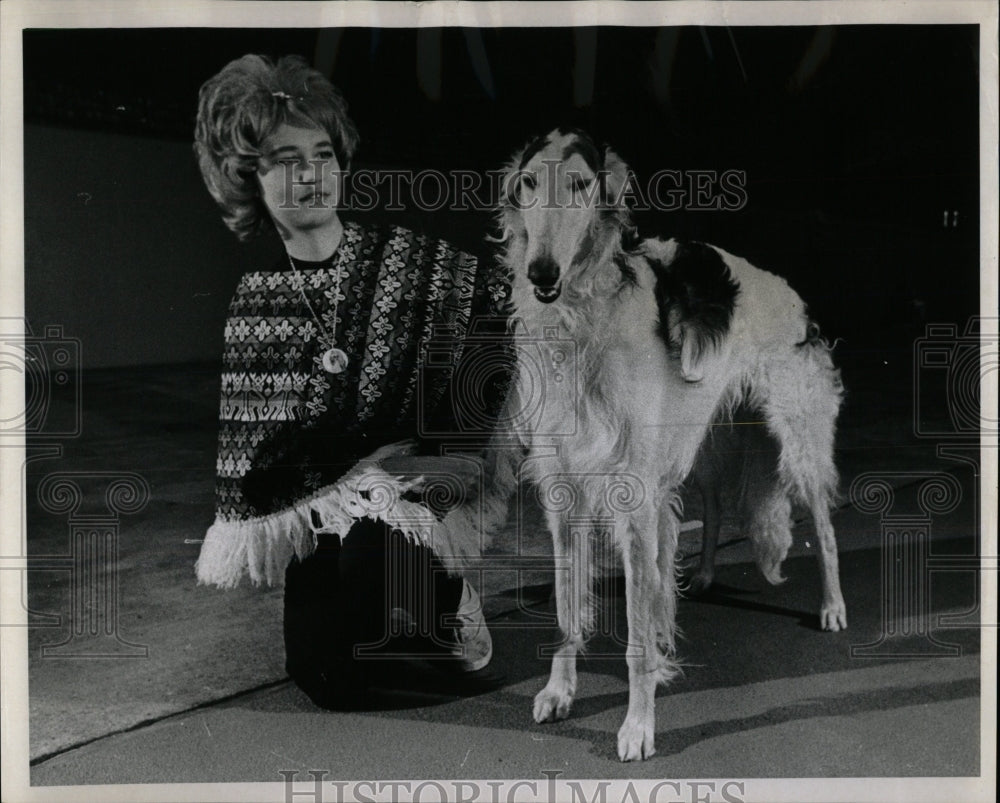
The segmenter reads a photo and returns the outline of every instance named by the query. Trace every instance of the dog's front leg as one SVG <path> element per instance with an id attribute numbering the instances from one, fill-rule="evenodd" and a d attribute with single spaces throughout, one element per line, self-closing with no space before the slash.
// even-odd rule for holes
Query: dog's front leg
<path id="1" fill-rule="evenodd" d="M 660 677 L 660 669 L 663 662 L 657 649 L 656 626 L 654 611 L 660 581 L 655 552 L 655 531 L 651 521 L 638 526 L 633 521 L 623 553 L 623 560 L 625 573 L 628 632 L 628 644 L 626 652 L 629 680 L 629 699 L 626 717 L 618 733 L 618 754 L 622 762 L 648 758 L 654 754 L 655 690 Z"/>
<path id="2" fill-rule="evenodd" d="M 549 524 L 552 530 L 555 561 L 555 592 L 558 621 L 563 641 L 554 655 L 548 684 L 535 696 L 533 711 L 534 720 L 539 723 L 564 719 L 569 715 L 577 685 L 576 658 L 583 646 L 589 626 L 590 610 L 591 555 L 587 535 L 578 533 L 575 537 L 557 515 L 551 514 Z"/>

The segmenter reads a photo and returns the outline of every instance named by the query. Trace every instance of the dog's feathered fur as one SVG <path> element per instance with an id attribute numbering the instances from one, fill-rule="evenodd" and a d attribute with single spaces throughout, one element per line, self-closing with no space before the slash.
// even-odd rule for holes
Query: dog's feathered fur
<path id="1" fill-rule="evenodd" d="M 676 554 L 679 525 L 678 489 L 690 471 L 711 423 L 742 403 L 761 411 L 770 435 L 780 446 L 776 470 L 747 472 L 755 487 L 743 491 L 754 503 L 748 519 L 757 561 L 770 582 L 782 580 L 780 566 L 791 544 L 790 507 L 793 499 L 810 507 L 816 529 L 823 577 L 822 628 L 846 628 L 846 612 L 839 586 L 836 545 L 829 513 L 838 480 L 833 459 L 834 429 L 843 388 L 826 344 L 814 336 L 802 301 L 784 280 L 712 246 L 657 239 L 637 240 L 622 194 L 629 170 L 613 151 L 596 147 L 582 132 L 557 130 L 533 142 L 509 163 L 500 221 L 505 262 L 513 272 L 519 374 L 505 417 L 528 451 L 521 472 L 538 484 L 555 547 L 557 616 L 565 640 L 554 657 L 549 682 L 534 700 L 534 716 L 537 722 L 567 717 L 576 689 L 575 659 L 592 627 L 592 532 L 609 522 L 624 566 L 627 593 L 629 696 L 628 712 L 617 738 L 621 760 L 641 759 L 654 753 L 654 688 L 675 675 Z M 509 466 L 496 472 L 510 481 L 516 476 Z"/>

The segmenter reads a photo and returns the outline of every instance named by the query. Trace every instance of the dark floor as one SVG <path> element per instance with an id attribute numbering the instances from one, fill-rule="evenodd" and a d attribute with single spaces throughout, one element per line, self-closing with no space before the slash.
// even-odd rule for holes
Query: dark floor
<path id="1" fill-rule="evenodd" d="M 816 561 L 801 550 L 786 564 L 790 580 L 781 588 L 767 587 L 747 562 L 721 566 L 716 591 L 704 599 L 681 601 L 685 674 L 657 696 L 657 755 L 642 764 L 623 765 L 617 761 L 614 736 L 624 714 L 627 682 L 621 647 L 613 634 L 624 632 L 623 598 L 612 591 L 605 604 L 614 628 L 595 639 L 580 666 L 580 692 L 571 718 L 553 725 L 536 725 L 530 718 L 531 697 L 544 683 L 548 663 L 538 650 L 555 638 L 549 601 L 491 617 L 496 650 L 494 665 L 506 675 L 501 688 L 480 696 L 459 699 L 412 670 L 396 676 L 393 689 L 376 698 L 376 711 L 357 713 L 322 713 L 288 682 L 185 713 L 38 762 L 31 773 L 35 785 L 195 782 L 278 781 L 289 770 L 307 779 L 311 770 L 324 770 L 332 778 L 542 778 L 545 771 L 559 770 L 570 778 L 633 778 L 721 777 L 756 778 L 890 776 L 977 776 L 980 771 L 980 636 L 973 569 L 939 574 L 931 584 L 930 638 L 883 639 L 887 623 L 881 619 L 881 548 L 850 548 L 841 559 L 851 628 L 835 635 L 817 630 Z M 974 548 L 966 533 L 973 507 L 971 472 L 960 471 L 967 504 L 936 526 L 933 550 L 938 555 L 969 556 Z M 847 509 L 835 517 L 841 531 L 855 536 L 865 516 Z M 899 490 L 899 502 L 911 508 L 917 491 L 913 486 Z M 949 612 L 962 624 L 942 629 L 939 616 Z"/>
<path id="2" fill-rule="evenodd" d="M 217 377 L 214 365 L 90 372 L 83 378 L 80 436 L 64 441 L 59 457 L 37 452 L 26 472 L 28 547 L 34 569 L 26 573 L 29 615 L 30 755 L 36 784 L 274 779 L 273 767 L 208 771 L 208 753 L 195 761 L 181 750 L 155 770 L 102 769 L 96 754 L 108 735 L 139 727 L 125 738 L 129 748 L 171 753 L 161 740 L 190 739 L 169 717 L 207 704 L 215 717 L 230 717 L 234 705 L 256 721 L 259 712 L 284 711 L 293 730 L 299 717 L 322 717 L 284 680 L 280 591 L 245 586 L 226 592 L 196 586 L 192 569 L 204 530 L 212 519 Z M 933 766 L 914 729 L 905 741 L 915 752 L 908 758 L 886 751 L 882 774 L 975 774 L 978 760 L 978 670 L 978 629 L 949 630 L 944 641 L 960 645 L 964 663 L 930 661 L 917 680 L 894 683 L 893 659 L 851 660 L 849 647 L 873 640 L 881 626 L 878 588 L 881 542 L 878 516 L 857 511 L 846 500 L 837 522 L 852 629 L 839 635 L 814 632 L 817 595 L 809 527 L 801 528 L 790 564 L 795 579 L 779 589 L 765 588 L 748 565 L 748 548 L 728 521 L 719 554 L 721 591 L 708 599 L 682 603 L 680 618 L 691 668 L 675 692 L 693 703 L 715 689 L 768 688 L 767 683 L 819 674 L 841 691 L 813 696 L 806 685 L 768 714 L 744 707 L 717 720 L 700 715 L 686 725 L 661 722 L 660 752 L 667 757 L 766 726 L 793 736 L 802 724 L 834 717 L 845 724 L 836 744 L 846 746 L 856 727 L 910 727 L 909 710 L 939 710 L 934 728 L 955 737 Z M 511 738 L 531 732 L 586 743 L 585 753 L 601 759 L 593 777 L 613 777 L 613 734 L 623 701 L 624 662 L 592 660 L 584 666 L 603 677 L 568 722 L 539 731 L 526 715 L 532 693 L 545 682 L 534 646 L 553 634 L 529 626 L 548 607 L 550 572 L 486 572 L 482 589 L 497 641 L 496 665 L 508 672 L 509 684 L 493 695 L 444 705 L 394 704 L 375 717 L 446 725 L 500 728 Z M 936 455 L 937 440 L 915 436 L 913 346 L 905 337 L 881 339 L 879 349 L 837 348 L 849 392 L 840 423 L 838 458 L 845 491 L 862 472 L 881 471 L 897 489 L 913 485 L 916 472 L 956 472 L 974 498 L 968 465 Z M 149 487 L 148 502 L 102 526 L 117 532 L 117 560 L 104 576 L 117 582 L 117 618 L 113 636 L 76 631 L 96 602 L 72 596 L 68 558 L 71 529 L 83 513 L 105 513 L 107 484 L 129 475 Z M 946 538 L 948 553 L 971 555 L 977 528 L 968 495 L 959 511 L 935 521 L 934 538 Z M 739 761 L 721 749 L 714 759 L 690 766 L 643 765 L 659 776 L 723 773 L 768 774 L 768 768 Z M 967 571 L 951 573 L 932 599 L 934 612 L 975 609 L 975 589 Z M 40 505 L 39 487 L 57 473 L 70 472 L 83 491 L 79 513 Z M 857 747 L 845 754 L 782 764 L 786 775 L 849 773 Z M 547 556 L 549 539 L 540 526 L 521 538 L 521 554 Z M 421 770 L 416 749 L 398 770 L 428 777 L 450 777 L 445 767 Z M 487 762 L 468 766 L 474 777 L 503 777 L 505 767 Z M 695 524 L 682 536 L 682 554 L 697 555 L 700 533 Z M 850 678 L 861 667 L 879 678 L 853 689 Z M 930 411 L 938 431 L 948 427 L 945 406 Z M 360 753 L 347 775 L 360 778 L 368 766 Z M 52 414 L 67 413 L 69 401 L 55 400 Z M 212 704 L 279 683 L 220 707 Z M 687 519 L 698 518 L 697 498 L 690 498 Z M 381 764 L 378 777 L 402 777 Z M 892 714 L 886 721 L 867 722 L 880 711 Z M 875 758 L 862 774 L 878 774 Z"/>

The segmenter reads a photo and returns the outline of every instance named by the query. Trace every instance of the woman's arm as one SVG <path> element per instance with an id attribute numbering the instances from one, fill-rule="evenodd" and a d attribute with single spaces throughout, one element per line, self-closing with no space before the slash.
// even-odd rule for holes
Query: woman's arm
<path id="1" fill-rule="evenodd" d="M 358 462 L 358 466 L 377 466 L 389 474 L 412 480 L 422 476 L 442 477 L 447 476 L 456 479 L 463 488 L 471 489 L 482 475 L 482 463 L 477 458 L 469 456 L 440 456 L 415 454 L 418 445 L 415 440 L 408 439 L 383 446 Z"/>

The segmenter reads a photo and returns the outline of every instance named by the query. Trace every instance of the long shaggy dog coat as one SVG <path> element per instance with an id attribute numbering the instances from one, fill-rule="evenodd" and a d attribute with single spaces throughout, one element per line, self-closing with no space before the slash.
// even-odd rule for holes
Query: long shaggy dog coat
<path id="1" fill-rule="evenodd" d="M 504 183 L 507 193 L 500 215 L 505 262 L 514 275 L 515 335 L 519 378 L 508 402 L 506 422 L 528 451 L 521 470 L 537 485 L 554 543 L 558 621 L 564 638 L 554 657 L 548 684 L 535 696 L 533 716 L 539 722 L 567 717 L 576 691 L 576 658 L 595 622 L 591 594 L 595 534 L 611 538 L 623 561 L 627 596 L 629 700 L 627 714 L 617 736 L 621 760 L 643 759 L 654 753 L 654 691 L 678 672 L 675 651 L 677 580 L 674 562 L 679 528 L 678 489 L 691 470 L 710 424 L 742 403 L 758 411 L 780 449 L 774 471 L 749 471 L 756 484 L 745 496 L 753 502 L 747 517 L 757 562 L 770 582 L 781 581 L 781 564 L 791 544 L 790 509 L 794 500 L 811 510 L 822 572 L 821 628 L 833 631 L 846 627 L 846 611 L 838 580 L 837 549 L 829 512 L 838 481 L 833 458 L 835 424 L 842 393 L 839 374 L 797 294 L 782 279 L 705 243 L 636 238 L 623 197 L 628 168 L 612 151 L 597 147 L 583 132 L 556 130 L 534 141 L 512 159 Z"/>

